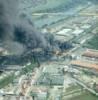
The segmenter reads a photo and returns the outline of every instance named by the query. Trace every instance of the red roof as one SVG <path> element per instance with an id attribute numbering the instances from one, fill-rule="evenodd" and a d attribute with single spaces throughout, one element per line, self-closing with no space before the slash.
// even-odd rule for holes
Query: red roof
<path id="1" fill-rule="evenodd" d="M 72 61 L 71 64 L 72 65 L 74 65 L 87 68 L 94 69 L 98 71 L 98 64 L 94 63 L 91 63 L 86 61 L 78 60 L 74 60 L 76 61 Z"/>
<path id="2" fill-rule="evenodd" d="M 82 56 L 84 56 L 94 58 L 98 58 L 98 51 L 96 50 L 89 49 L 85 51 Z"/>

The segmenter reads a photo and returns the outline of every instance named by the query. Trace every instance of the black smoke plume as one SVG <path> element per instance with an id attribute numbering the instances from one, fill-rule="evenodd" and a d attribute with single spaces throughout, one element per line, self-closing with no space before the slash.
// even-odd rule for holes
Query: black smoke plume
<path id="1" fill-rule="evenodd" d="M 18 55 L 23 53 L 23 52 L 29 48 L 34 48 L 39 47 L 46 48 L 47 44 L 47 42 L 44 36 L 44 35 L 39 32 L 36 31 L 34 27 L 32 22 L 31 22 L 25 17 L 19 16 L 21 15 L 19 11 L 19 1 L 17 0 L 0 0 L 0 40 L 3 44 L 6 49 L 7 49 L 12 53 L 16 55 L 18 54 Z"/>

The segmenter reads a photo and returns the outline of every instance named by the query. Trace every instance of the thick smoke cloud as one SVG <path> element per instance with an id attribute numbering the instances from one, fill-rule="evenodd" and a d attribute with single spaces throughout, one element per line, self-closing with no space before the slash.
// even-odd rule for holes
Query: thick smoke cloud
<path id="1" fill-rule="evenodd" d="M 40 32 L 36 32 L 36 31 L 32 23 L 33 22 L 31 22 L 25 17 L 20 16 L 19 13 L 19 8 L 18 10 L 19 5 L 18 0 L 0 0 L 0 39 L 3 44 L 4 44 L 5 48 L 6 48 L 14 54 L 22 54 L 26 49 L 31 48 L 41 47 L 44 48 L 47 46 L 47 42 L 44 37 Z"/>

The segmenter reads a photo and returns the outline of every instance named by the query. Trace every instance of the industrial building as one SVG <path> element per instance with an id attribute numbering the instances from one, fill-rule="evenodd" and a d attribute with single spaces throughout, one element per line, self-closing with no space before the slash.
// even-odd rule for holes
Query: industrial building
<path id="1" fill-rule="evenodd" d="M 30 3 L 31 6 L 25 7 L 24 8 L 22 4 L 19 5 L 20 8 L 23 7 L 23 13 L 21 16 L 22 9 L 21 10 L 19 14 L 21 17 L 21 19 L 24 17 L 30 25 L 32 29 L 30 31 L 28 25 L 24 21 L 23 25 L 27 25 L 25 28 L 27 28 L 27 31 L 21 30 L 20 34 L 27 32 L 26 38 L 19 35 L 19 38 L 12 37 L 14 41 L 18 41 L 21 39 L 23 40 L 19 41 L 23 44 L 26 40 L 28 46 L 27 47 L 25 53 L 24 51 L 22 55 L 16 56 L 18 55 L 13 55 L 13 53 L 8 54 L 8 51 L 2 47 L 0 47 L 0 100 L 80 100 L 78 99 L 85 100 L 97 100 L 98 98 L 98 50 L 88 49 L 84 44 L 96 34 L 93 33 L 97 33 L 98 20 L 97 19 L 97 14 L 91 14 L 88 10 L 92 9 L 94 10 L 90 11 L 96 13 L 97 10 L 94 11 L 95 7 L 97 9 L 98 7 L 93 4 L 85 4 L 79 5 L 75 4 L 78 2 L 76 1 L 85 2 L 90 0 L 45 0 L 45 2 L 45 3 L 49 2 L 53 2 L 55 6 L 51 9 L 50 3 L 45 6 L 41 4 L 42 6 Z M 71 8 L 70 6 L 70 2 L 69 3 L 67 7 L 65 5 L 68 1 L 73 1 L 73 5 L 77 5 L 76 6 L 75 8 Z M 33 1 L 33 3 L 39 2 L 44 0 L 21 0 L 23 4 L 23 2 L 27 1 L 25 2 Z M 61 3 L 63 1 L 64 5 L 60 5 L 58 8 L 56 3 L 57 1 Z M 65 7 L 66 10 L 68 6 L 71 10 L 65 11 Z M 19 23 L 14 23 L 15 27 Z M 34 25 L 34 31 L 34 35 L 32 31 Z M 30 41 L 28 35 L 28 34 L 30 32 Z M 31 47 L 35 44 L 34 48 Z M 34 12 L 33 9 L 37 9 Z M 23 46 L 25 50 L 25 45 L 23 45 Z M 36 33 L 36 29 L 37 31 L 39 34 Z M 86 14 L 87 12 L 88 11 L 89 14 Z M 33 7 L 33 5 L 35 6 L 37 7 Z M 49 6 L 49 10 L 48 8 L 47 6 Z M 33 43 L 33 39 L 34 37 L 34 41 Z M 53 12 L 49 12 L 52 11 L 53 9 Z"/>
<path id="2" fill-rule="evenodd" d="M 98 50 L 88 49 L 81 55 L 86 57 L 98 59 Z"/>
<path id="3" fill-rule="evenodd" d="M 0 56 L 3 55 L 8 55 L 9 54 L 7 50 L 4 48 L 0 47 Z"/>
<path id="4" fill-rule="evenodd" d="M 73 66 L 77 66 L 85 68 L 92 69 L 98 71 L 98 63 L 94 63 L 86 61 L 80 60 L 74 60 L 76 61 L 71 61 L 71 65 Z"/>
<path id="5" fill-rule="evenodd" d="M 56 65 L 58 64 L 53 63 L 49 63 L 48 67 L 47 65 L 43 65 L 42 73 L 39 77 L 37 83 L 38 84 L 43 85 L 47 85 L 45 86 L 49 85 L 51 86 L 55 86 L 58 85 L 56 86 L 61 85 L 62 86 L 64 82 L 64 76 L 62 70 L 63 67 L 61 66 Z"/>
<path id="6" fill-rule="evenodd" d="M 32 90 L 30 94 L 33 99 L 34 100 L 47 100 L 48 93 L 48 89 L 44 87 L 34 87 L 33 85 Z"/>
<path id="7" fill-rule="evenodd" d="M 76 36 L 77 36 L 83 33 L 85 31 L 82 29 L 76 28 L 78 29 L 76 29 L 71 33 L 74 34 Z"/>
<path id="8" fill-rule="evenodd" d="M 55 37 L 55 40 L 62 42 L 61 43 L 65 42 L 69 42 L 73 37 L 66 36 L 60 35 L 55 35 L 54 39 Z"/>
<path id="9" fill-rule="evenodd" d="M 56 34 L 65 36 L 69 36 L 69 33 L 73 30 L 71 29 L 65 28 L 61 30 L 56 33 Z"/>
<path id="10" fill-rule="evenodd" d="M 55 86 L 63 85 L 64 81 L 64 76 L 60 75 L 56 74 L 58 75 L 53 74 L 55 75 L 51 74 L 46 73 L 46 74 L 41 75 L 37 83 L 38 84 L 43 85 L 45 85 L 48 86 L 46 85 Z"/>

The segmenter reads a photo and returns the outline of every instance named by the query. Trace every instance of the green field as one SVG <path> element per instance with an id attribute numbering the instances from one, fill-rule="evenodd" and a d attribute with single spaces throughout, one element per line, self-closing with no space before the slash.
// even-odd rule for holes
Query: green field
<path id="1" fill-rule="evenodd" d="M 91 40 L 87 41 L 86 45 L 87 45 L 88 48 L 94 49 L 98 50 L 98 34 L 94 35 L 94 36 Z"/>
<path id="2" fill-rule="evenodd" d="M 95 96 L 87 92 L 84 92 L 84 93 L 78 96 L 74 97 L 71 99 L 68 100 L 98 100 L 98 97 Z"/>
<path id="3" fill-rule="evenodd" d="M 66 0 L 47 0 L 47 3 L 45 5 L 41 4 L 40 5 L 33 8 L 33 12 L 35 12 L 48 9 L 53 8 L 55 8 L 65 3 Z"/>

